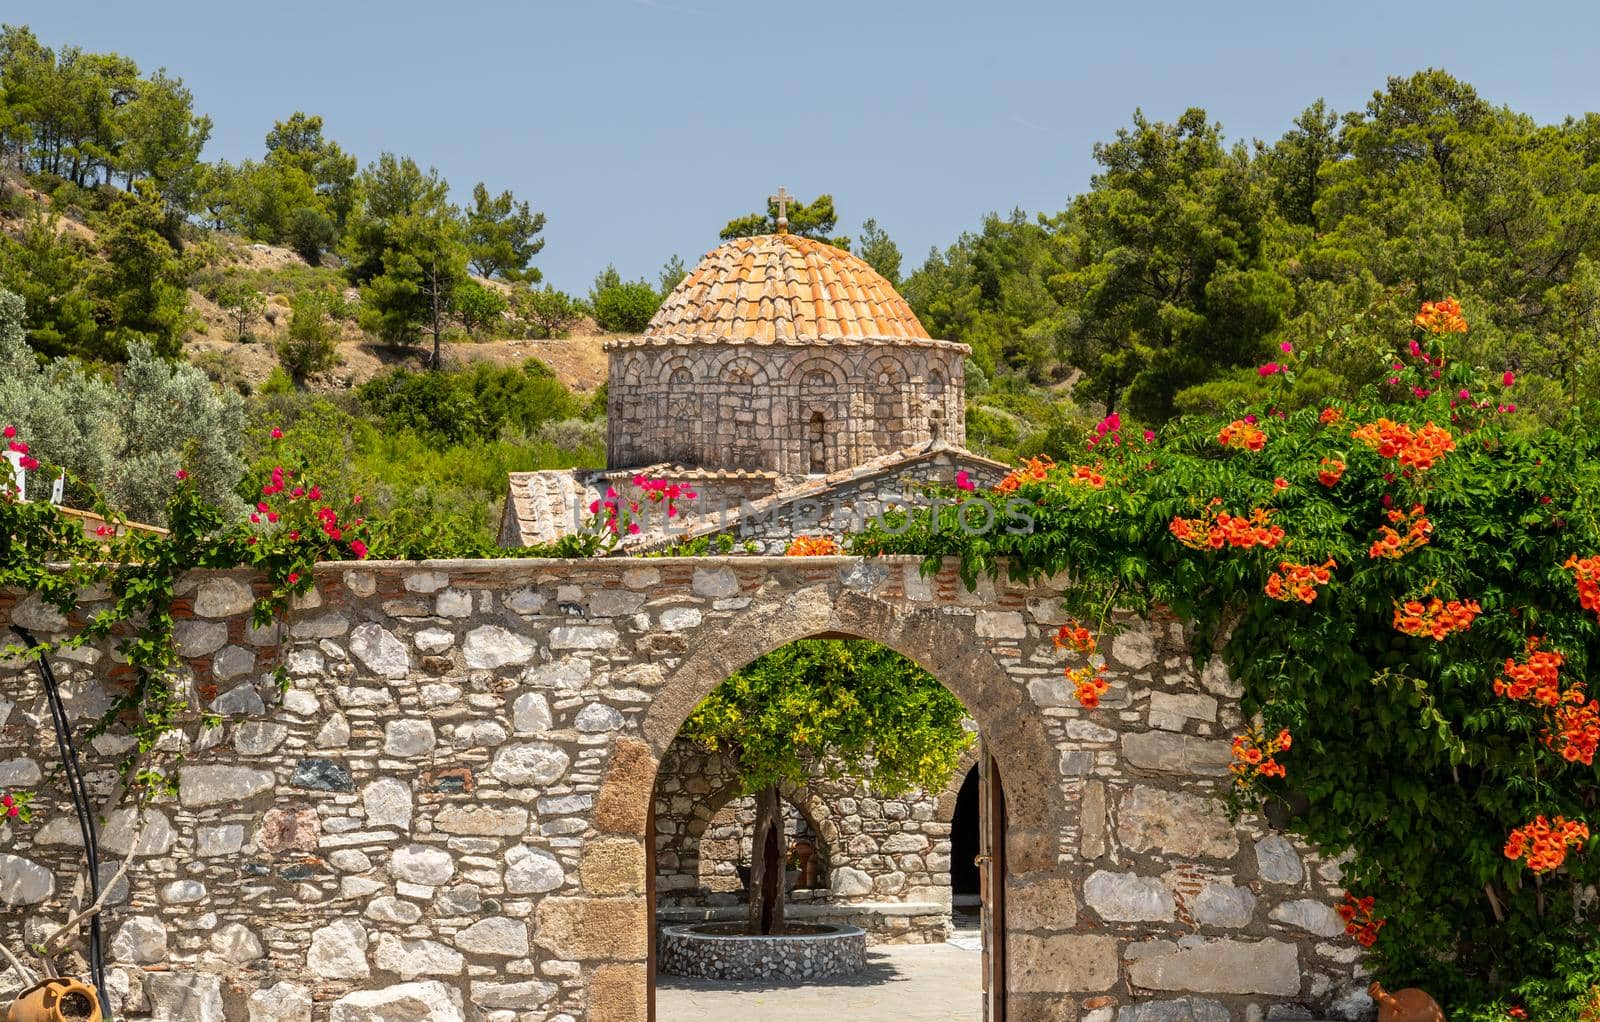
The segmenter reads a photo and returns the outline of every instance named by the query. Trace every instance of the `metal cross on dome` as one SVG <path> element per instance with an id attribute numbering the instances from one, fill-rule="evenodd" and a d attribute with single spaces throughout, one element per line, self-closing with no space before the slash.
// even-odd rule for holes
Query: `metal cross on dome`
<path id="1" fill-rule="evenodd" d="M 778 234 L 786 234 L 788 230 L 788 223 L 787 212 L 789 202 L 795 198 L 787 192 L 785 187 L 781 186 L 776 194 L 769 196 L 769 202 L 776 204 L 778 208 L 778 215 L 776 223 Z"/>

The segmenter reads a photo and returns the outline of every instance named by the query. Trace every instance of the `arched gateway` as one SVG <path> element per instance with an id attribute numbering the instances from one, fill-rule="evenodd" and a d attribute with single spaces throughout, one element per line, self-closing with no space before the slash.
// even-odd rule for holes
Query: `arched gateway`
<path id="1" fill-rule="evenodd" d="M 1361 1010 L 1356 952 L 1332 911 L 1338 874 L 1256 818 L 1230 823 L 1221 809 L 1229 736 L 1243 724 L 1226 672 L 1191 668 L 1179 621 L 1134 622 L 1106 645 L 1111 690 L 1096 711 L 1078 706 L 1061 676 L 1059 591 L 986 580 L 969 592 L 951 567 L 925 578 L 914 559 L 736 557 L 324 565 L 284 631 L 248 626 L 249 576 L 197 573 L 180 588 L 178 632 L 197 695 L 227 717 L 223 727 L 192 735 L 177 797 L 152 804 L 139 831 L 130 811 L 113 815 L 103 843 L 113 858 L 135 855 L 127 896 L 107 916 L 113 980 L 124 1016 L 262 1022 L 284 1005 L 303 1005 L 316 1022 L 407 1016 L 438 1022 L 638 1022 L 648 1011 L 650 981 L 649 812 L 659 759 L 693 706 L 721 680 L 766 651 L 806 636 L 857 636 L 886 644 L 930 670 L 966 703 L 1000 769 L 1010 824 L 1004 846 L 1005 1020 L 1234 1019 L 1292 1006 L 1324 1016 Z M 68 911 L 80 856 L 66 799 L 44 778 L 38 826 L 15 832 L 0 853 L 0 939 L 13 946 Z M 0 718 L 8 776 L 42 776 L 53 762 L 53 740 L 32 670 L 0 663 Z M 105 644 L 54 661 L 76 714 L 98 713 L 121 669 Z M 0 597 L 0 624 L 19 622 L 47 639 L 72 627 L 23 593 Z M 268 668 L 281 661 L 291 681 L 280 698 Z M 114 733 L 97 742 L 92 757 L 121 755 Z"/>

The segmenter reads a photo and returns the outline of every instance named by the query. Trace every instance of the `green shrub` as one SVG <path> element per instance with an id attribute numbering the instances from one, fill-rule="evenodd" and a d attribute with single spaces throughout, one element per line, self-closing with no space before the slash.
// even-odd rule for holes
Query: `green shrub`
<path id="1" fill-rule="evenodd" d="M 456 285 L 453 304 L 456 316 L 470 336 L 482 335 L 498 324 L 509 306 L 507 299 L 497 290 L 470 279 Z"/>
<path id="2" fill-rule="evenodd" d="M 431 436 L 444 443 L 454 445 L 484 433 L 486 424 L 483 416 L 470 394 L 461 387 L 453 374 L 397 368 L 376 376 L 360 386 L 357 392 L 367 413 L 379 419 L 392 431 L 410 430 Z"/>
<path id="3" fill-rule="evenodd" d="M 337 345 L 339 331 L 330 311 L 340 300 L 335 293 L 319 290 L 299 292 L 293 299 L 291 318 L 287 334 L 277 345 L 277 355 L 281 365 L 298 384 L 316 373 L 327 371 L 338 364 Z"/>
<path id="4" fill-rule="evenodd" d="M 563 336 L 582 316 L 582 305 L 571 296 L 548 285 L 541 289 L 519 287 L 513 292 L 511 301 L 514 314 L 530 326 L 533 336 L 551 338 Z"/>
<path id="5" fill-rule="evenodd" d="M 589 299 L 590 311 L 600 329 L 612 332 L 636 333 L 644 329 L 660 304 L 661 296 L 644 280 L 623 282 L 614 267 L 609 267 L 596 277 Z"/>

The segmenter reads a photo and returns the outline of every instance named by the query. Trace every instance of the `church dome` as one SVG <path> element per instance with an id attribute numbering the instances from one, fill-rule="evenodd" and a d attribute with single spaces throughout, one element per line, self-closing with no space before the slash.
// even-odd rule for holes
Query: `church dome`
<path id="1" fill-rule="evenodd" d="M 823 242 L 787 233 L 735 239 L 709 252 L 664 301 L 643 333 L 646 342 L 742 342 L 765 343 L 927 341 L 931 338 L 909 306 L 889 282 L 858 257 Z"/>

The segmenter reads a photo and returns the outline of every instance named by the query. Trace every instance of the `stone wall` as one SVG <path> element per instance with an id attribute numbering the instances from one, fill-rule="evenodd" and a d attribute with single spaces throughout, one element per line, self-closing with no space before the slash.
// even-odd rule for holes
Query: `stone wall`
<path id="1" fill-rule="evenodd" d="M 1006 938 L 1010 1020 L 1150 1018 L 1148 1005 L 1185 1002 L 1193 1017 L 1242 1019 L 1281 1005 L 1355 1015 L 1365 1007 L 1354 946 L 1337 932 L 1337 872 L 1254 819 L 1230 826 L 1217 801 L 1239 712 L 1225 671 L 1192 671 L 1177 621 L 1134 624 L 1108 644 L 1112 692 L 1098 711 L 1073 703 L 1051 637 L 1059 620 L 1057 591 L 985 581 L 969 593 L 951 569 L 923 578 L 914 559 L 707 558 L 325 565 L 284 631 L 247 626 L 248 577 L 199 573 L 186 580 L 175 610 L 195 698 L 226 715 L 223 725 L 183 736 L 188 755 L 176 796 L 109 819 L 102 841 L 110 862 L 137 856 L 107 921 L 119 1010 L 133 1016 L 259 1022 L 407 1017 L 528 1022 L 621 1022 L 642 1019 L 648 988 L 651 919 L 645 841 L 659 763 L 693 706 L 729 674 L 763 653 L 804 636 L 854 636 L 882 642 L 930 669 L 967 705 L 1002 776 L 1008 805 Z M 68 913 L 80 854 L 61 791 L 45 784 L 36 825 L 0 831 L 0 939 L 15 947 Z M 37 673 L 11 662 L 0 666 L 0 738 L 6 783 L 33 784 L 55 758 Z M 78 722 L 104 709 L 126 669 L 102 646 L 56 659 Z M 0 596 L 0 623 L 21 622 L 46 637 L 72 627 L 30 597 Z M 126 740 L 111 732 L 92 742 L 91 785 L 103 793 Z M 281 657 L 292 683 L 280 696 L 267 667 Z"/>
<path id="2" fill-rule="evenodd" d="M 850 780 L 830 779 L 820 769 L 802 785 L 782 789 L 788 836 L 814 836 L 819 861 L 813 886 L 798 887 L 799 876 L 791 876 L 789 902 L 802 918 L 860 925 L 875 942 L 935 942 L 944 940 L 950 929 L 950 832 L 954 798 L 915 792 L 896 798 L 882 798 Z M 729 758 L 678 738 L 663 759 L 655 789 L 656 889 L 661 922 L 741 918 L 748 893 L 739 867 L 750 863 L 755 812 L 752 798 L 741 796 Z M 951 783 L 954 790 L 965 776 L 963 769 Z"/>
<path id="3" fill-rule="evenodd" d="M 664 342 L 643 339 L 610 344 L 607 455 L 613 468 L 666 462 L 716 467 L 772 470 L 789 477 L 836 471 L 934 438 L 964 444 L 964 346 L 945 341 L 843 342 L 769 344 Z"/>

